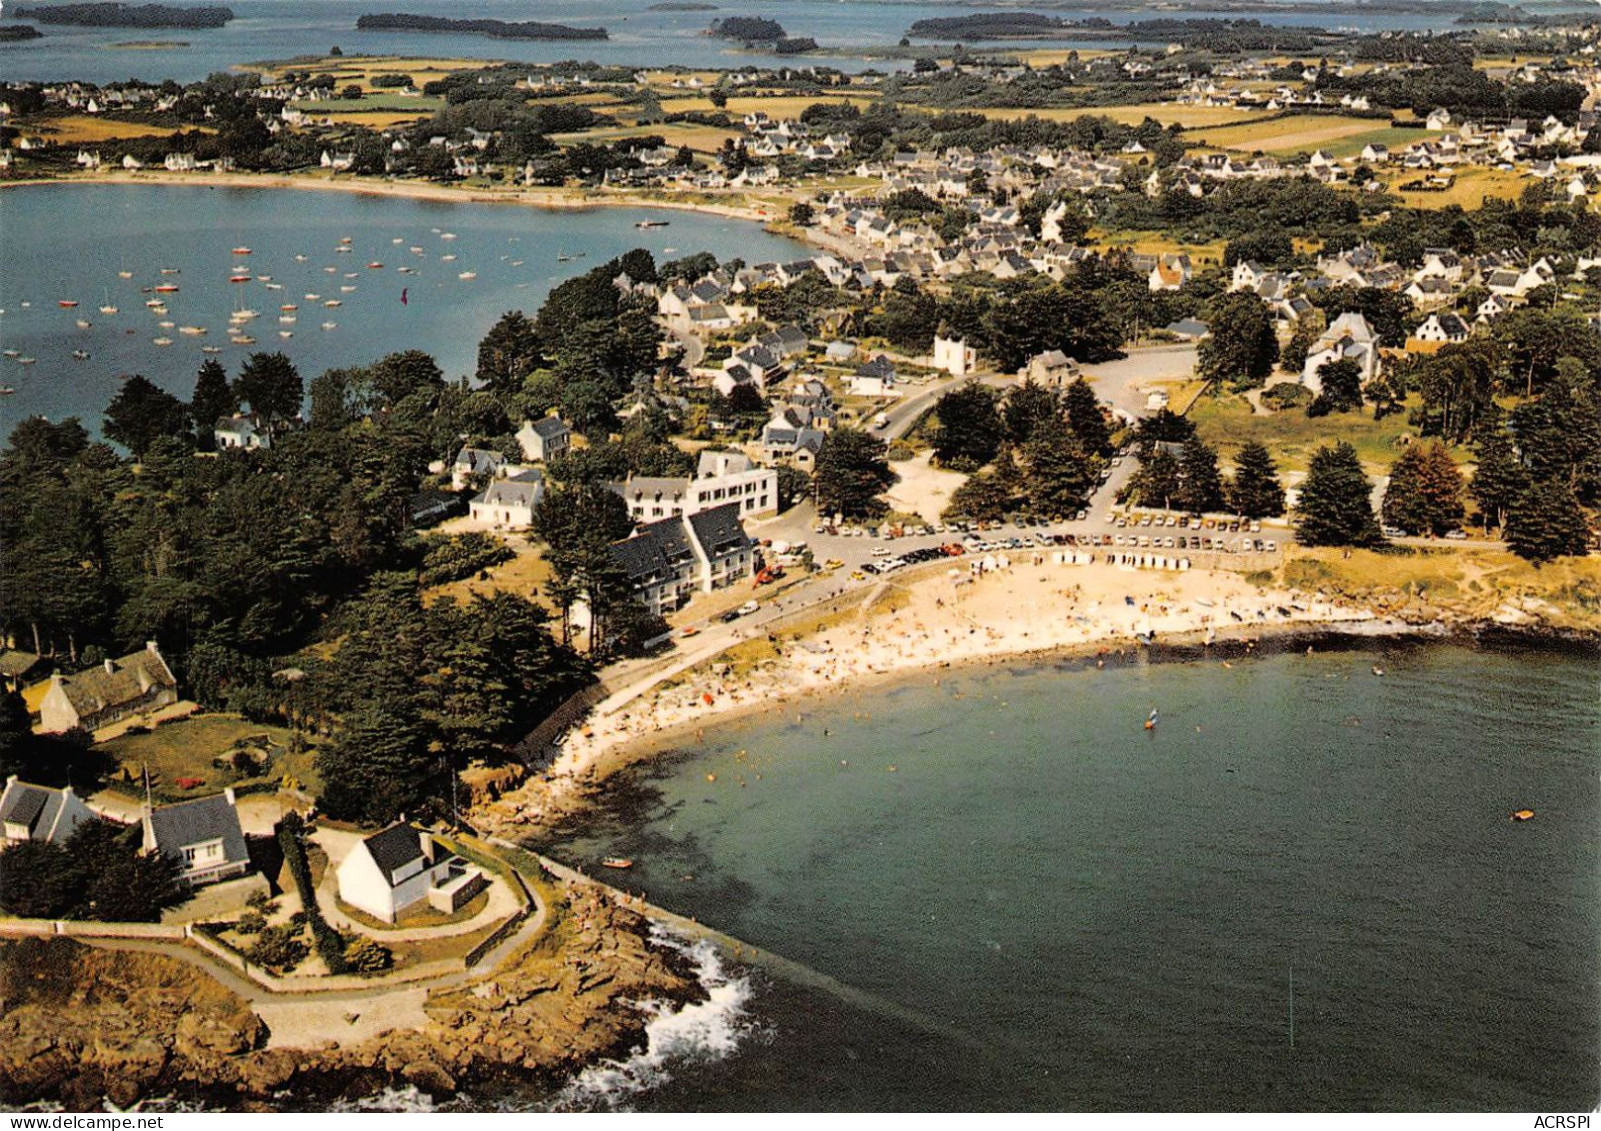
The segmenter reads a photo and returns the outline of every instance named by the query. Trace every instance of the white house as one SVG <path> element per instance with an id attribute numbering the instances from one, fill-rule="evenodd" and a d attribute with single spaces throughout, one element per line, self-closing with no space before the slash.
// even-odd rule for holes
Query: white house
<path id="1" fill-rule="evenodd" d="M 503 529 L 526 529 L 532 526 L 535 511 L 544 499 L 544 476 L 536 469 L 528 469 L 507 478 L 493 480 L 481 494 L 469 501 L 469 514 L 472 520 Z"/>
<path id="2" fill-rule="evenodd" d="M 612 490 L 622 496 L 633 518 L 641 522 L 654 522 L 662 519 L 694 515 L 732 503 L 737 505 L 736 515 L 741 518 L 775 513 L 777 508 L 777 472 L 774 468 L 757 466 L 742 453 L 705 451 L 700 454 L 696 475 L 692 478 L 630 476 L 627 480 L 610 484 Z"/>
<path id="3" fill-rule="evenodd" d="M 152 809 L 146 805 L 142 818 L 144 851 L 158 851 L 178 861 L 181 867 L 180 877 L 193 886 L 243 875 L 250 867 L 248 851 L 237 812 L 234 791 L 230 788 L 222 793 Z"/>
<path id="4" fill-rule="evenodd" d="M 407 909 L 426 900 L 431 907 L 448 914 L 463 906 L 488 885 L 481 871 L 440 844 L 432 835 L 402 820 L 358 842 L 340 864 L 336 873 L 340 900 L 390 924 Z"/>
<path id="5" fill-rule="evenodd" d="M 1356 362 L 1361 370 L 1361 379 L 1364 384 L 1372 380 L 1378 369 L 1378 338 L 1361 313 L 1348 312 L 1341 315 L 1327 328 L 1308 354 L 1303 371 L 1301 383 L 1316 393 L 1322 393 L 1322 383 L 1319 372 L 1324 365 L 1334 361 L 1349 360 Z"/>
<path id="6" fill-rule="evenodd" d="M 116 659 L 106 658 L 102 664 L 68 676 L 56 672 L 40 705 L 41 731 L 48 733 L 63 733 L 80 727 L 91 732 L 127 717 L 177 702 L 177 680 L 153 641 L 148 641 L 144 649 Z"/>
<path id="7" fill-rule="evenodd" d="M 965 344 L 965 339 L 958 338 L 952 339 L 936 335 L 933 345 L 932 367 L 944 370 L 954 377 L 962 377 L 968 375 L 976 366 L 976 351 Z"/>
<path id="8" fill-rule="evenodd" d="M 571 446 L 571 431 L 559 417 L 547 416 L 537 420 L 526 421 L 515 435 L 524 452 L 525 457 L 531 462 L 547 461 L 567 452 Z"/>
<path id="9" fill-rule="evenodd" d="M 1452 343 L 1464 341 L 1469 337 L 1469 327 L 1461 317 L 1451 312 L 1431 314 L 1414 332 L 1412 337 L 1419 342 L 1432 343 Z"/>
<path id="10" fill-rule="evenodd" d="M 270 434 L 260 428 L 254 414 L 237 414 L 232 416 L 220 418 L 214 425 L 214 441 L 219 450 L 236 448 L 248 451 L 271 446 Z"/>
<path id="11" fill-rule="evenodd" d="M 65 841 L 79 824 L 94 819 L 94 815 L 70 787 L 58 789 L 21 782 L 15 775 L 10 775 L 0 793 L 0 849 L 28 840 L 59 844 Z"/>

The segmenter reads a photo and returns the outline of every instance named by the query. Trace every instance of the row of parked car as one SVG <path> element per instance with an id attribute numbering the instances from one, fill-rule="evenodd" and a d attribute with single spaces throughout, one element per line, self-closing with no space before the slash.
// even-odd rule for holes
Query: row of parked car
<path id="1" fill-rule="evenodd" d="M 962 545 L 953 543 L 942 546 L 930 547 L 909 551 L 896 556 L 883 556 L 880 551 L 873 551 L 878 559 L 864 564 L 860 567 L 862 571 L 872 574 L 886 574 L 905 567 L 942 558 L 959 556 L 966 552 Z"/>

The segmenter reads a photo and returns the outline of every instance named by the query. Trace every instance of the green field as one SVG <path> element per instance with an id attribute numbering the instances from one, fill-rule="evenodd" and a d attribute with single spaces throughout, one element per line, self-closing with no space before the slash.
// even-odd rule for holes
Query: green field
<path id="1" fill-rule="evenodd" d="M 312 790 L 317 788 L 311 751 L 290 752 L 290 732 L 284 728 L 249 722 L 233 714 L 201 714 L 159 726 L 143 734 L 125 734 L 98 745 L 97 749 L 111 756 L 117 764 L 107 783 L 123 792 L 143 796 L 142 769 L 147 766 L 152 776 L 152 793 L 158 800 L 173 801 L 209 794 L 226 787 L 279 781 L 287 773 Z M 238 741 L 264 736 L 275 753 L 265 773 L 250 773 L 214 764 L 214 758 L 227 755 Z M 198 780 L 201 784 L 185 789 L 176 784 L 180 778 Z"/>
<path id="2" fill-rule="evenodd" d="M 1224 463 L 1231 463 L 1241 445 L 1252 440 L 1265 444 L 1278 463 L 1281 473 L 1304 472 L 1316 448 L 1343 440 L 1352 444 L 1370 475 L 1387 475 L 1392 464 L 1404 449 L 1400 437 L 1417 437 L 1416 429 L 1407 423 L 1408 411 L 1391 414 L 1380 421 L 1373 420 L 1371 407 L 1363 411 L 1311 418 L 1300 408 L 1256 416 L 1242 395 L 1202 396 L 1188 414 L 1202 439 L 1217 449 Z M 1408 403 L 1408 409 L 1415 406 L 1415 400 Z M 1466 454 L 1457 450 L 1458 459 Z"/>

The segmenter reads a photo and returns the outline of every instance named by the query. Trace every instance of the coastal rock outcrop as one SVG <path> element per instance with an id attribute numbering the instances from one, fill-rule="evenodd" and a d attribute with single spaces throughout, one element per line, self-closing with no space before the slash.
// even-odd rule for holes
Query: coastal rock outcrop
<path id="1" fill-rule="evenodd" d="M 526 949 L 493 971 L 433 994 L 424 1006 L 430 1022 L 420 1029 L 392 1030 L 350 1046 L 325 1038 L 305 1048 L 264 1048 L 268 1031 L 246 1001 L 188 962 L 156 953 L 103 949 L 60 937 L 0 942 L 0 1104 L 55 1101 L 73 1109 L 98 1109 L 106 1098 L 122 1107 L 157 1094 L 199 1094 L 212 1104 L 251 1107 L 287 1087 L 310 1103 L 370 1093 L 390 1084 L 410 1084 L 438 1098 L 476 1081 L 513 1078 L 554 1085 L 597 1058 L 625 1055 L 640 1042 L 649 1013 L 639 1003 L 682 1003 L 705 998 L 690 963 L 679 953 L 651 942 L 649 921 L 590 887 L 559 889 L 547 931 Z"/>

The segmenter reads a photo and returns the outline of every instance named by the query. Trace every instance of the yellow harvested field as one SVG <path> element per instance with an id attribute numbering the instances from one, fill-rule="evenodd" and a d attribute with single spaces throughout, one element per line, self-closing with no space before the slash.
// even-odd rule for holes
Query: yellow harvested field
<path id="1" fill-rule="evenodd" d="M 1104 48 L 1037 48 L 1008 53 L 1036 68 L 1064 64 L 1071 56 L 1076 55 L 1082 61 L 1102 57 L 1126 54 L 1121 51 Z"/>
<path id="2" fill-rule="evenodd" d="M 1340 139 L 1375 130 L 1385 124 L 1384 120 L 1320 115 L 1291 115 L 1281 118 L 1199 131 L 1195 139 L 1214 147 L 1234 150 L 1288 153 L 1313 150 Z"/>
<path id="3" fill-rule="evenodd" d="M 600 143 L 624 138 L 646 136 L 661 136 L 666 145 L 674 147 L 688 146 L 697 151 L 711 153 L 721 149 L 725 139 L 741 136 L 738 130 L 692 124 L 653 124 L 629 126 L 608 127 L 573 133 L 553 134 L 551 139 L 563 145 L 579 142 Z"/>
<path id="4" fill-rule="evenodd" d="M 375 130 L 385 130 L 397 124 L 414 122 L 431 115 L 433 109 L 421 106 L 416 112 L 408 113 L 393 111 L 355 112 L 332 112 L 320 116 L 333 123 L 348 125 L 356 125 Z"/>
<path id="5" fill-rule="evenodd" d="M 411 58 L 388 56 L 326 58 L 311 64 L 299 62 L 271 69 L 265 72 L 277 76 L 289 70 L 336 74 L 340 82 L 360 82 L 367 86 L 373 76 L 381 74 L 407 74 L 415 87 L 457 71 L 479 69 L 493 65 L 491 60 L 420 58 Z"/>
<path id="6" fill-rule="evenodd" d="M 1141 254 L 1189 253 L 1196 268 L 1223 261 L 1224 240 L 1218 240 L 1201 243 L 1184 242 L 1167 233 L 1141 231 L 1104 233 L 1092 230 L 1089 241 L 1099 250 L 1128 249 Z"/>
<path id="7" fill-rule="evenodd" d="M 1187 129 L 1250 123 L 1260 119 L 1261 113 L 1220 106 L 1198 106 L 1158 103 L 1117 106 L 1074 108 L 989 108 L 975 111 L 993 119 L 1022 119 L 1032 116 L 1046 121 L 1065 122 L 1084 117 L 1106 117 L 1124 124 L 1137 125 L 1148 117 L 1166 125 L 1176 123 Z"/>
<path id="8" fill-rule="evenodd" d="M 1451 189 L 1440 192 L 1399 192 L 1396 185 L 1423 178 L 1424 174 L 1414 172 L 1396 175 L 1388 179 L 1389 187 L 1407 204 L 1418 208 L 1433 209 L 1456 205 L 1471 209 L 1479 207 L 1483 198 L 1516 199 L 1530 181 L 1517 172 L 1483 167 L 1470 167 L 1458 171 Z"/>
<path id="9" fill-rule="evenodd" d="M 87 115 L 77 115 L 49 121 L 40 125 L 39 132 L 48 136 L 54 141 L 67 144 L 88 143 L 147 136 L 166 137 L 178 132 L 177 128 L 132 122 L 127 122 Z M 214 129 L 203 127 L 188 127 L 208 133 L 215 133 Z"/>
<path id="10" fill-rule="evenodd" d="M 812 96 L 783 95 L 768 97 L 745 95 L 730 97 L 723 111 L 733 119 L 738 119 L 751 112 L 762 111 L 775 120 L 797 118 L 807 107 L 820 102 L 841 102 L 850 101 L 864 107 L 876 100 L 874 96 L 862 95 L 829 95 Z M 705 96 L 663 99 L 661 105 L 665 113 L 677 113 L 694 111 L 715 112 L 715 108 Z"/>

